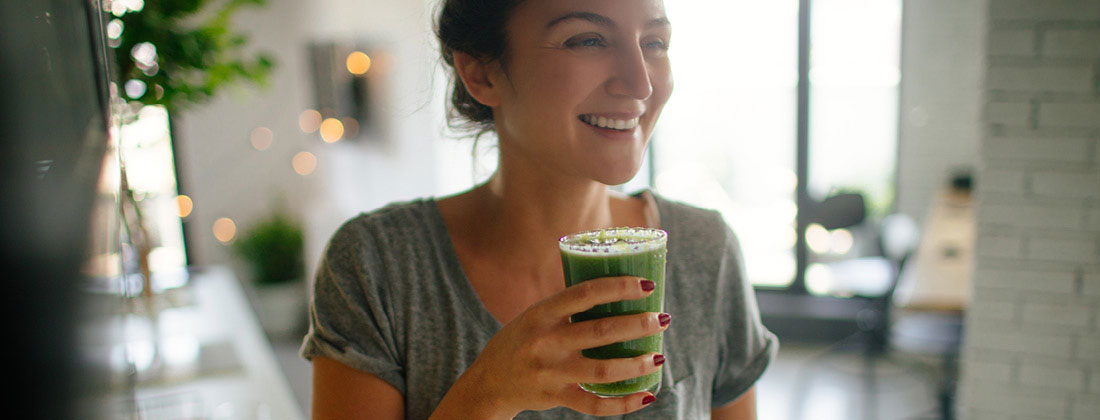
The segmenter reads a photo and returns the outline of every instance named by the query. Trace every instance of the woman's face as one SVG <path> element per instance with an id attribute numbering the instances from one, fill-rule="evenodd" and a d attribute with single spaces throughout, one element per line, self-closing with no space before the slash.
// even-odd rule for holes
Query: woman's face
<path id="1" fill-rule="evenodd" d="M 517 153 L 546 170 L 595 180 L 610 185 L 626 182 L 637 172 L 646 146 L 661 110 L 672 92 L 673 84 L 667 53 L 671 32 L 661 0 L 527 0 L 516 9 L 506 28 L 509 39 L 507 56 L 503 61 L 504 71 L 492 77 L 500 93 L 500 106 L 494 109 L 496 129 L 500 136 L 502 153 Z"/>

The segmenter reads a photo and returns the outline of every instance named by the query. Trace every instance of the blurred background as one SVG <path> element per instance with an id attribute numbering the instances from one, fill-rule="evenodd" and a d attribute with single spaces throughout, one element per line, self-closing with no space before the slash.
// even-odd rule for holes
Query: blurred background
<path id="1" fill-rule="evenodd" d="M 781 353 L 757 386 L 760 419 L 1100 419 L 1100 0 L 787 0 L 764 2 L 716 1 L 665 2 L 675 33 L 671 54 L 676 83 L 638 177 L 616 189 L 631 192 L 647 187 L 667 197 L 719 211 L 739 236 L 765 324 L 781 337 Z M 456 193 L 487 179 L 496 166 L 491 138 L 476 144 L 446 128 L 444 98 L 449 83 L 431 29 L 436 0 L 179 0 L 27 0 L 2 4 L 3 93 L 3 263 L 11 289 L 3 308 L 22 344 L 9 405 L 29 418 L 222 419 L 303 419 L 310 411 L 310 366 L 296 355 L 304 332 L 311 278 L 328 237 L 348 218 L 394 201 Z"/>

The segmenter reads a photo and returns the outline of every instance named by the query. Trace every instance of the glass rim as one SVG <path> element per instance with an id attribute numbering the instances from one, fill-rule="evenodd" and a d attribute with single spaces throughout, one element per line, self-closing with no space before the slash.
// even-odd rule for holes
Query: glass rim
<path id="1" fill-rule="evenodd" d="M 610 228 L 589 230 L 574 233 L 561 237 L 558 242 L 560 251 L 573 254 L 586 255 L 622 255 L 663 249 L 667 243 L 667 232 L 661 229 L 638 227 L 614 227 Z M 632 236 L 641 239 L 637 241 L 623 242 L 618 241 L 601 243 L 588 241 L 577 243 L 576 240 L 587 237 L 595 237 L 601 235 L 617 235 L 623 231 L 628 236 Z"/>

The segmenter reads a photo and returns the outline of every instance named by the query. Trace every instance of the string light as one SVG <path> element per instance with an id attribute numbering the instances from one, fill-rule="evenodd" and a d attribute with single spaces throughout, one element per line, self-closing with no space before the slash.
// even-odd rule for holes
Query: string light
<path id="1" fill-rule="evenodd" d="M 303 176 L 310 175 L 316 169 L 317 163 L 316 157 L 312 153 L 303 151 L 295 155 L 292 159 L 292 165 L 296 173 Z"/>
<path id="2" fill-rule="evenodd" d="M 371 58 L 366 54 L 360 51 L 356 51 L 349 54 L 346 60 L 346 67 L 349 72 L 355 75 L 363 75 L 371 68 Z"/>
<path id="3" fill-rule="evenodd" d="M 180 195 L 176 197 L 178 209 L 178 214 L 181 219 L 188 217 L 191 213 L 193 209 L 193 202 L 191 198 L 186 195 Z"/>
<path id="4" fill-rule="evenodd" d="M 322 114 L 316 110 L 311 109 L 307 109 L 300 114 L 299 119 L 299 127 L 303 133 L 312 133 L 318 130 L 322 121 Z"/>
<path id="5" fill-rule="evenodd" d="M 223 217 L 216 220 L 213 226 L 213 231 L 215 238 L 223 244 L 227 244 L 234 239 L 236 232 L 236 226 L 232 219 Z"/>
<path id="6" fill-rule="evenodd" d="M 323 121 L 320 126 L 320 133 L 323 140 L 328 143 L 333 143 L 340 140 L 344 133 L 344 127 L 342 122 L 335 118 L 328 118 Z"/>
<path id="7" fill-rule="evenodd" d="M 340 120 L 343 124 L 344 132 L 343 138 L 353 139 L 358 137 L 359 129 L 359 123 L 353 118 L 349 117 L 345 117 Z"/>
<path id="8" fill-rule="evenodd" d="M 254 128 L 250 135 L 250 141 L 252 146 L 259 151 L 263 151 L 272 145 L 273 141 L 273 132 L 269 129 L 263 126 Z"/>

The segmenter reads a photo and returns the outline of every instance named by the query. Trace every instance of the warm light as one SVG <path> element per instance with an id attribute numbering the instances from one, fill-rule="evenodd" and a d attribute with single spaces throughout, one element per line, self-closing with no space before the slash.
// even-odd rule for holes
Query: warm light
<path id="1" fill-rule="evenodd" d="M 344 129 L 344 138 L 353 139 L 358 137 L 359 129 L 359 123 L 353 118 L 349 117 L 345 117 L 340 120 L 342 122 Z"/>
<path id="2" fill-rule="evenodd" d="M 309 109 L 302 112 L 299 117 L 299 127 L 303 133 L 312 133 L 318 130 L 322 121 L 322 117 L 321 113 L 315 110 Z"/>
<path id="3" fill-rule="evenodd" d="M 317 163 L 316 158 L 312 153 L 303 151 L 295 155 L 292 160 L 292 165 L 296 173 L 303 176 L 313 173 L 316 168 Z"/>
<path id="4" fill-rule="evenodd" d="M 371 58 L 366 54 L 359 51 L 355 51 L 348 55 L 346 62 L 346 66 L 349 72 L 356 75 L 363 75 L 368 71 L 371 65 Z"/>
<path id="5" fill-rule="evenodd" d="M 184 218 L 188 217 L 191 213 L 193 209 L 193 202 L 191 198 L 185 195 L 180 195 L 176 197 L 178 209 L 178 214 L 180 218 Z"/>
<path id="6" fill-rule="evenodd" d="M 273 132 L 269 129 L 265 127 L 257 127 L 252 130 L 250 137 L 251 145 L 257 150 L 261 151 L 270 147 L 273 142 Z"/>
<path id="7" fill-rule="evenodd" d="M 320 133 L 322 138 L 325 142 L 332 143 L 340 140 L 344 133 L 344 127 L 340 120 L 333 118 L 328 118 L 323 121 L 320 126 Z"/>
<path id="8" fill-rule="evenodd" d="M 854 238 L 851 232 L 846 229 L 835 229 L 831 234 L 831 252 L 838 254 L 845 254 L 850 251 L 854 244 Z"/>
<path id="9" fill-rule="evenodd" d="M 828 252 L 831 247 L 831 234 L 821 225 L 817 223 L 808 225 L 806 232 L 806 240 L 809 247 L 812 251 L 818 254 L 822 254 Z"/>
<path id="10" fill-rule="evenodd" d="M 214 222 L 213 231 L 215 238 L 224 244 L 228 243 L 234 239 L 236 232 L 236 225 L 230 218 L 219 218 Z"/>

